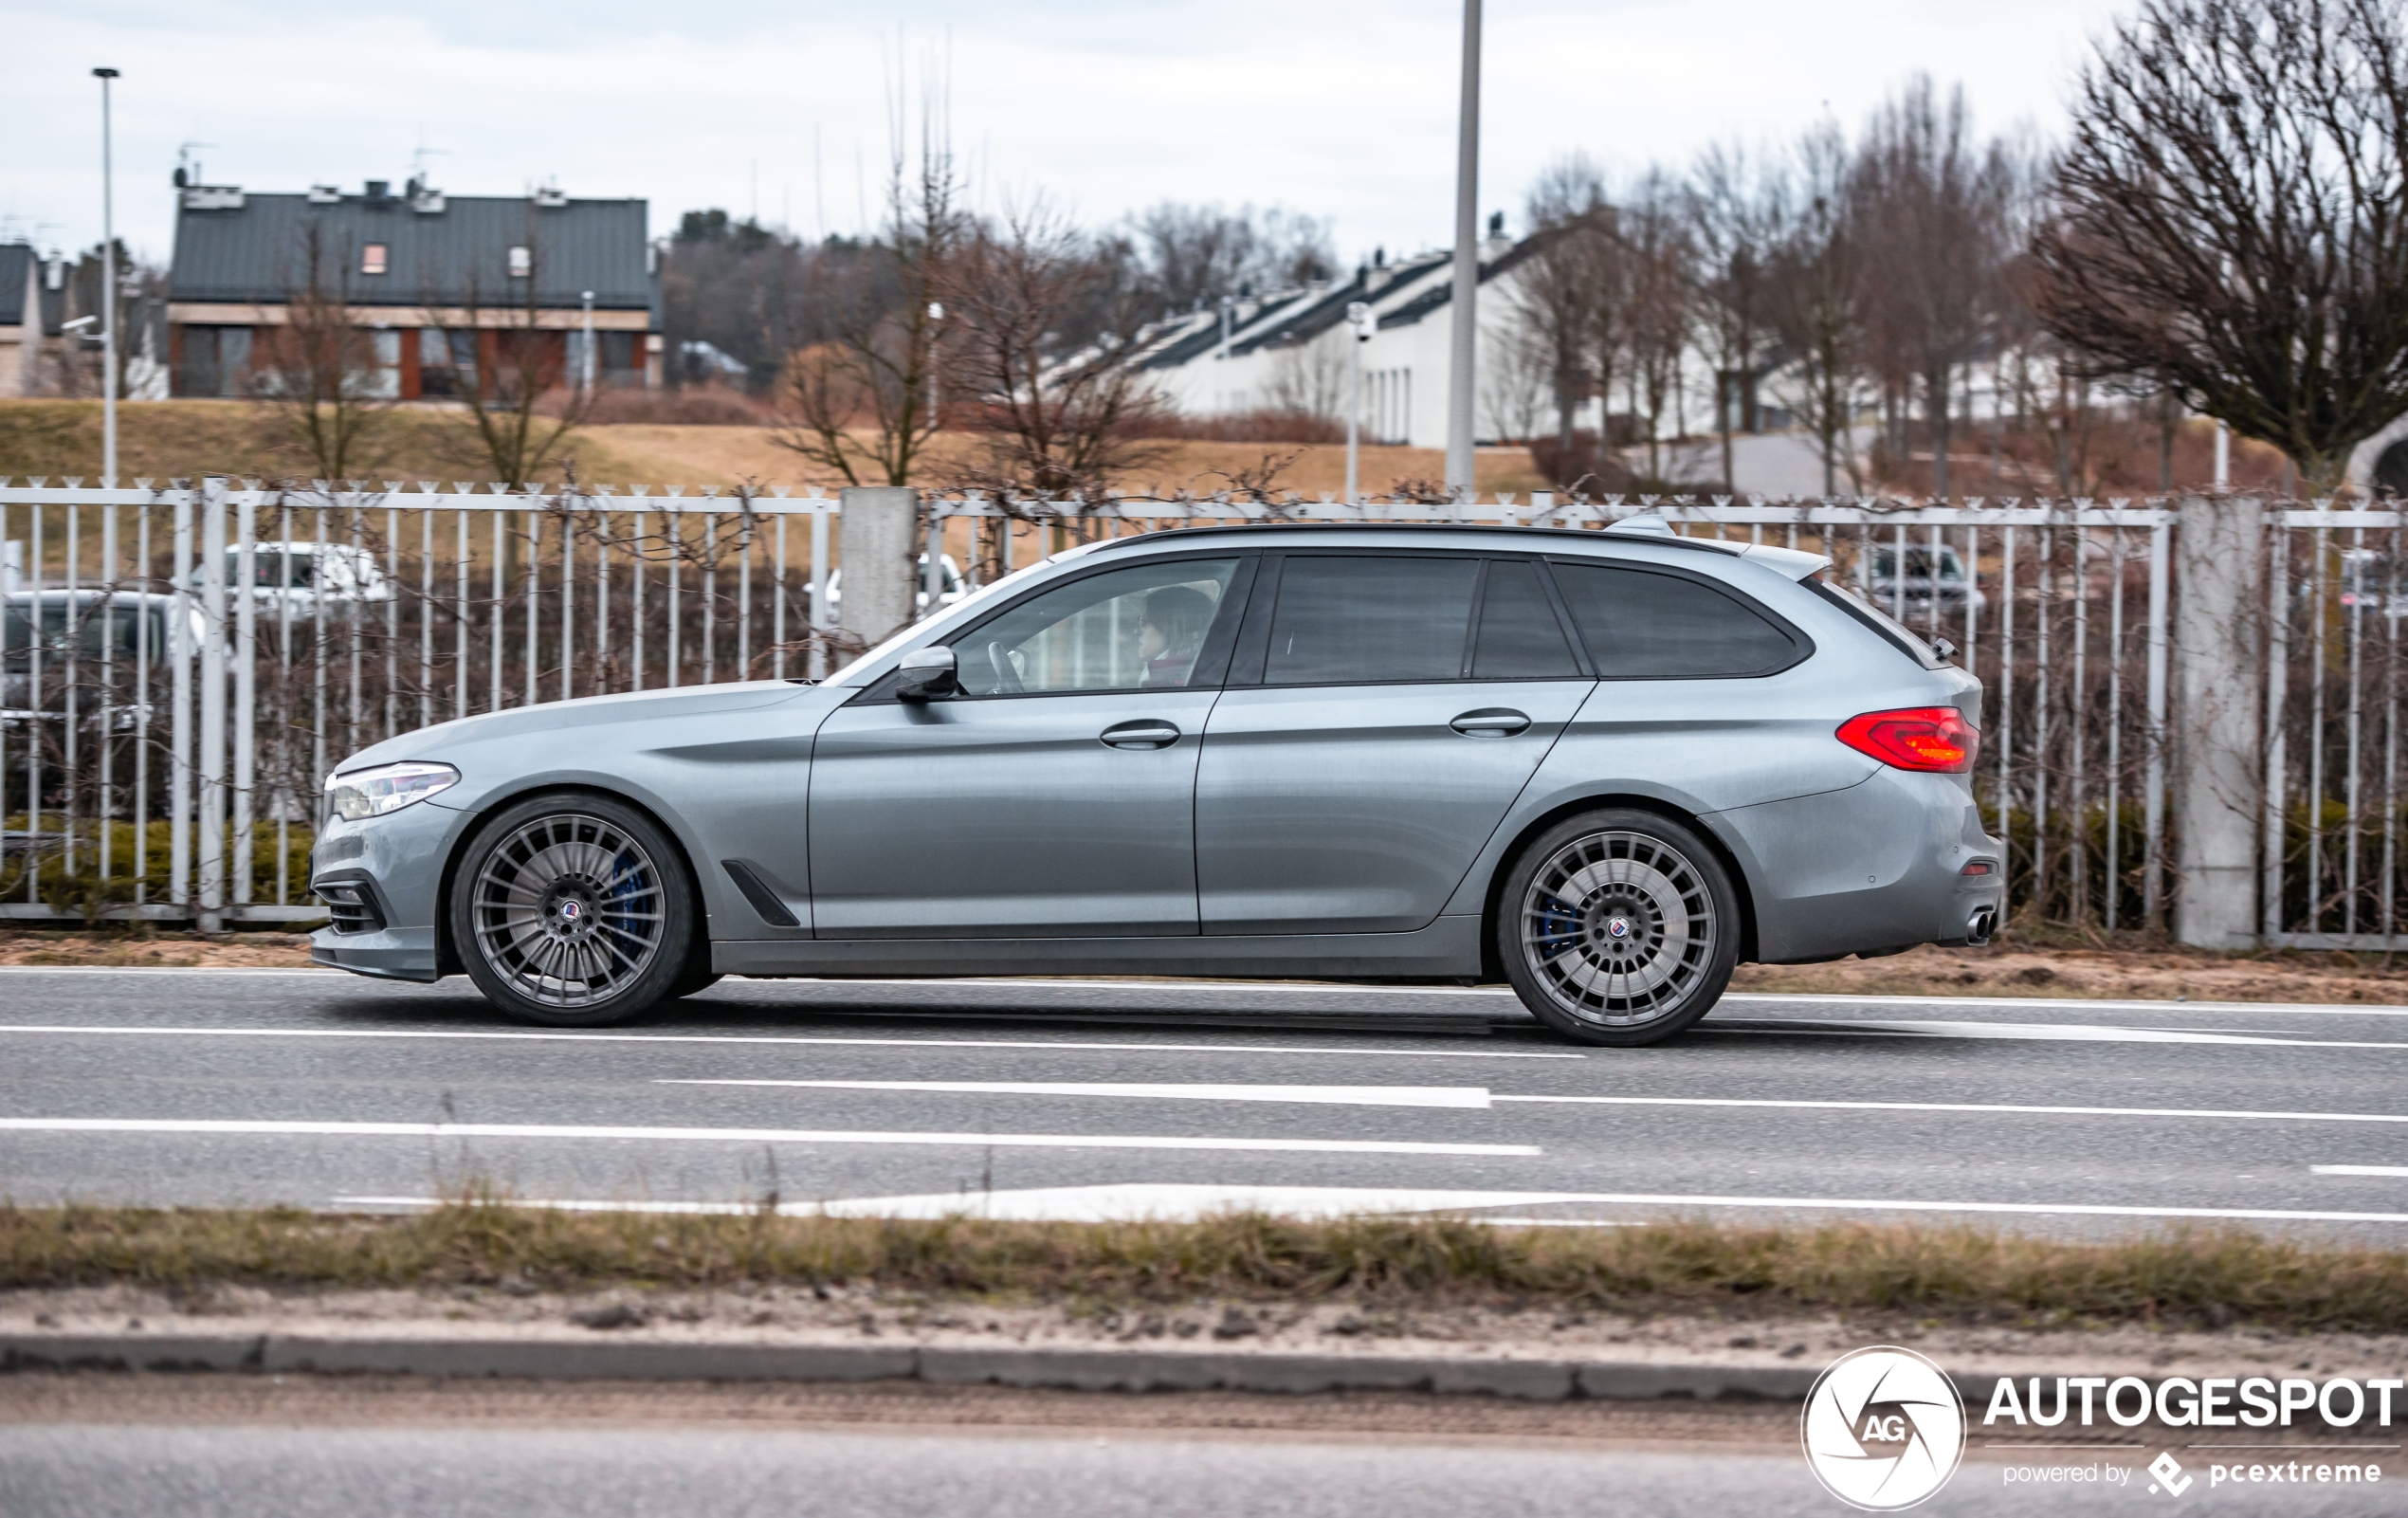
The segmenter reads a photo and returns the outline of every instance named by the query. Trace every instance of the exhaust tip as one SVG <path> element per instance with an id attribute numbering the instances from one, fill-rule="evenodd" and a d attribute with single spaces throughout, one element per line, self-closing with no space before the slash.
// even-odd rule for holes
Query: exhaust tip
<path id="1" fill-rule="evenodd" d="M 1975 910 L 1967 924 L 1966 942 L 1969 946 L 1984 946 L 1990 942 L 1996 927 L 1997 914 L 1994 908 L 1986 906 Z"/>

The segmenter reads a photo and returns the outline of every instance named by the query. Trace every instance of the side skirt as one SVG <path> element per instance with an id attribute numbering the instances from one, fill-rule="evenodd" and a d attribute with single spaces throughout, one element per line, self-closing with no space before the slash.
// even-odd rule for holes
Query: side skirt
<path id="1" fill-rule="evenodd" d="M 713 967 L 718 973 L 753 976 L 952 977 L 1039 975 L 1129 975 L 1327 979 L 1410 978 L 1462 978 L 1480 974 L 1480 918 L 1468 915 L 1439 918 L 1423 929 L 1406 933 L 1254 936 L 1187 936 L 1159 938 L 737 941 L 713 944 Z"/>

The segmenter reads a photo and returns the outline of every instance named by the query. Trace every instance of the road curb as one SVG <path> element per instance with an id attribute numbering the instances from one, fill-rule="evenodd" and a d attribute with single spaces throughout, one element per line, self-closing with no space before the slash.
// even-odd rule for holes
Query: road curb
<path id="1" fill-rule="evenodd" d="M 364 1373 L 455 1378 L 849 1382 L 882 1380 L 1121 1392 L 1224 1390 L 1299 1394 L 1348 1391 L 1408 1391 L 1487 1395 L 1521 1400 L 1693 1399 L 1803 1399 L 1815 1376 L 1812 1368 L 1451 1357 L 1406 1357 L 1149 1349 L 739 1344 L 629 1340 L 591 1342 L 464 1338 L 32 1333 L 0 1335 L 0 1373 L 67 1369 L 162 1372 Z"/>

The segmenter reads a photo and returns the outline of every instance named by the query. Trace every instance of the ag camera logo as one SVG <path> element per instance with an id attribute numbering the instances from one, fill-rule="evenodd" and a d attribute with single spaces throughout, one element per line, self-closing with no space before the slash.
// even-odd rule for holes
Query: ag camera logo
<path id="1" fill-rule="evenodd" d="M 1916 1506 L 1940 1491 L 1956 1472 L 1967 1442 L 1967 1418 L 1961 1399 L 1949 1377 L 1932 1361 L 1913 1351 L 1889 1345 L 1854 1350 L 1827 1367 L 1810 1391 L 1800 1423 L 1805 1458 L 1821 1485 L 1836 1498 L 1865 1511 L 1894 1511 Z"/>

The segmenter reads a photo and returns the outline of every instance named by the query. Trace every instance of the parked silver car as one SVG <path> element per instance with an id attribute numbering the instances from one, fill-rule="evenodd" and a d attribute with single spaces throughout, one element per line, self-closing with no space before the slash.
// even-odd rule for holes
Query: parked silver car
<path id="1" fill-rule="evenodd" d="M 336 919 L 313 940 L 319 962 L 421 981 L 465 970 L 503 1012 L 546 1025 L 607 1024 L 721 976 L 1158 975 L 1511 984 L 1535 1015 L 1578 1040 L 1646 1044 L 1704 1016 L 1741 960 L 1797 962 L 1985 939 L 2001 906 L 2003 858 L 1971 796 L 1979 685 L 1876 610 L 1818 577 L 1825 560 L 1800 552 L 1680 539 L 1643 520 L 1608 532 L 1394 527 L 1189 529 L 1085 545 L 986 588 L 894 637 L 822 685 L 765 682 L 582 700 L 440 724 L 363 750 L 330 777 L 312 882 Z"/>

